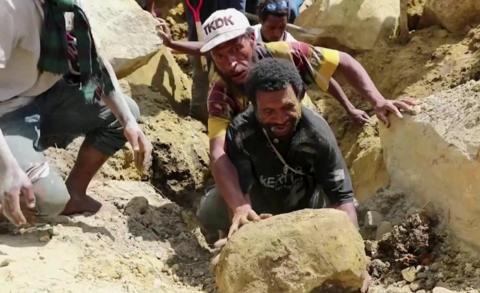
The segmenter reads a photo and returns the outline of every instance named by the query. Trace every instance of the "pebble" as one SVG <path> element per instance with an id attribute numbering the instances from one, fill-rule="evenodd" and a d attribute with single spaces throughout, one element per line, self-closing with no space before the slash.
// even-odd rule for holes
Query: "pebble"
<path id="1" fill-rule="evenodd" d="M 377 227 L 383 220 L 383 215 L 376 211 L 368 211 L 365 215 L 365 219 L 364 221 L 366 226 L 369 227 Z"/>
<path id="2" fill-rule="evenodd" d="M 4 260 L 0 262 L 0 268 L 3 267 L 5 267 L 9 265 L 12 261 L 13 260 L 8 259 L 4 259 Z"/>
<path id="3" fill-rule="evenodd" d="M 448 289 L 441 287 L 435 287 L 432 292 L 433 293 L 453 293 L 455 292 Z"/>
<path id="4" fill-rule="evenodd" d="M 402 270 L 401 273 L 404 280 L 410 283 L 414 281 L 415 281 L 417 272 L 416 268 L 412 266 Z"/>
<path id="5" fill-rule="evenodd" d="M 39 237 L 39 241 L 42 242 L 47 242 L 51 240 L 51 236 L 48 234 L 44 235 L 43 235 Z"/>
<path id="6" fill-rule="evenodd" d="M 423 289 L 423 285 L 422 281 L 417 280 L 417 281 L 412 282 L 409 286 L 410 290 L 414 291 L 415 292 L 421 289 Z"/>

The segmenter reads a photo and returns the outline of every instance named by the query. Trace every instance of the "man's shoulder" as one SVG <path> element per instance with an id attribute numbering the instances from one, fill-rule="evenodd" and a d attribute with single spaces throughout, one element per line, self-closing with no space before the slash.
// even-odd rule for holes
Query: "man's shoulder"
<path id="1" fill-rule="evenodd" d="M 246 129 L 250 129 L 254 127 L 255 123 L 255 118 L 253 106 L 250 105 L 246 110 L 236 116 L 231 122 L 229 126 L 231 129 L 237 132 L 239 131 L 243 131 Z"/>
<path id="2" fill-rule="evenodd" d="M 302 107 L 302 124 L 304 128 L 307 133 L 307 137 L 313 141 L 317 144 L 324 145 L 328 145 L 332 143 L 337 143 L 329 124 L 323 117 L 314 111 L 304 107 Z"/>
<path id="3" fill-rule="evenodd" d="M 285 41 L 271 42 L 263 44 L 264 50 L 272 56 L 276 58 L 287 58 L 291 59 L 293 54 L 300 54 L 307 55 L 310 49 L 310 45 L 306 43 L 301 42 L 294 40 L 289 40 Z"/>

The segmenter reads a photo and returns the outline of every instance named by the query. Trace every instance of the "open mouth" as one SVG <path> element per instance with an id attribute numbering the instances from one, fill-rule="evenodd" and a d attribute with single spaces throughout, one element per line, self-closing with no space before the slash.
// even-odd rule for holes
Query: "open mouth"
<path id="1" fill-rule="evenodd" d="M 233 76 L 232 74 L 232 79 L 235 80 L 243 80 L 246 76 L 246 72 L 247 71 L 243 70 L 239 72 L 234 74 Z"/>

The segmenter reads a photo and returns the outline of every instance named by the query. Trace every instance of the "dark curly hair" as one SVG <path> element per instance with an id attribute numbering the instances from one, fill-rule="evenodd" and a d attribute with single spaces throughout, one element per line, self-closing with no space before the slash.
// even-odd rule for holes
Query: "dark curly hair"
<path id="1" fill-rule="evenodd" d="M 291 85 L 299 101 L 303 98 L 305 92 L 304 88 L 304 84 L 297 69 L 291 61 L 285 59 L 271 58 L 264 58 L 256 63 L 250 72 L 245 85 L 246 92 L 249 99 L 256 106 L 256 91 L 275 91 L 287 88 L 288 85 Z"/>
<path id="2" fill-rule="evenodd" d="M 284 10 L 268 11 L 264 9 L 267 4 L 272 3 L 277 3 L 283 1 L 289 1 L 287 0 L 260 0 L 256 8 L 256 12 L 260 20 L 265 21 L 268 16 L 268 15 L 272 15 L 282 17 L 286 16 L 288 18 L 290 13 L 288 8 Z"/>

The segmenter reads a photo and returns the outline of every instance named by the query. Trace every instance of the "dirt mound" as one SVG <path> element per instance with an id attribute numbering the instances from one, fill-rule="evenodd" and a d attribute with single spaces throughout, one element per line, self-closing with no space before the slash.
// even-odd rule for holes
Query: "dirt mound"
<path id="1" fill-rule="evenodd" d="M 146 183 L 123 181 L 95 181 L 90 189 L 90 193 L 102 202 L 103 206 L 99 213 L 93 216 L 60 217 L 50 224 L 23 231 L 21 235 L 12 235 L 11 229 L 7 227 L 0 236 L 0 281 L 3 292 L 83 292 L 87 291 L 106 292 L 213 292 L 213 280 L 208 268 L 210 254 L 198 229 L 193 221 L 190 213 L 165 198 Z"/>

